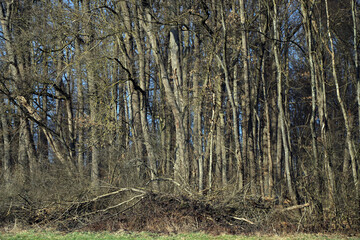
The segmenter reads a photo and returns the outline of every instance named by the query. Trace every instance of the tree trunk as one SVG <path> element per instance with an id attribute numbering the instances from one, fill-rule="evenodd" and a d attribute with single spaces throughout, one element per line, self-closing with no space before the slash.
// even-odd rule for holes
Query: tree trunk
<path id="1" fill-rule="evenodd" d="M 178 29 L 174 27 L 170 31 L 170 41 L 169 45 L 170 51 L 170 57 L 171 61 L 174 91 L 177 106 L 180 110 L 182 116 L 184 117 L 185 112 L 184 109 L 184 100 L 181 88 L 186 86 L 183 85 L 182 68 L 180 61 L 180 49 L 179 34 Z M 177 180 L 179 180 L 183 177 L 185 177 L 184 181 L 188 182 L 189 177 L 189 173 L 188 159 L 185 158 L 186 154 L 186 148 L 185 123 L 185 119 L 181 118 L 175 118 L 175 124 L 180 126 L 178 131 L 178 127 L 176 126 L 176 143 L 177 141 L 176 161 L 174 167 L 175 175 L 176 172 L 181 173 Z"/>
<path id="2" fill-rule="evenodd" d="M 0 107 L 1 113 L 1 122 L 3 142 L 3 149 L 2 166 L 4 179 L 5 187 L 6 191 L 10 187 L 11 179 L 11 153 L 10 136 L 9 125 L 7 116 L 8 114 L 6 109 L 7 105 L 2 95 L 0 99 L 1 109 Z"/>
<path id="3" fill-rule="evenodd" d="M 25 140 L 26 136 L 26 124 L 27 124 L 25 119 L 23 115 L 20 119 L 19 130 L 19 138 L 17 156 L 18 156 L 17 160 L 18 168 L 15 170 L 18 170 L 18 174 L 16 178 L 20 184 L 27 187 L 30 183 L 30 174 L 29 161 L 26 152 L 26 144 Z"/>
<path id="4" fill-rule="evenodd" d="M 278 99 L 277 103 L 279 111 L 279 126 L 281 131 L 282 141 L 284 149 L 284 157 L 285 173 L 288 191 L 293 204 L 297 204 L 296 196 L 292 184 L 291 172 L 290 167 L 291 155 L 290 157 L 288 142 L 286 129 L 285 122 L 285 116 L 283 107 L 282 84 L 282 68 L 279 55 L 278 42 L 275 42 L 274 45 L 274 54 L 277 72 L 277 83 Z M 278 29 L 277 7 L 276 0 L 273 0 L 274 11 L 273 18 L 273 25 L 274 35 L 275 41 L 280 40 Z"/>
<path id="5" fill-rule="evenodd" d="M 315 130 L 316 126 L 315 117 L 316 119 L 316 97 L 317 99 L 316 92 L 316 78 L 314 65 L 313 52 L 313 41 L 311 25 L 310 14 L 307 5 L 307 1 L 302 0 L 301 5 L 301 10 L 303 17 L 303 23 L 305 30 L 306 40 L 308 47 L 308 60 L 310 68 L 311 88 L 311 111 L 310 124 L 312 144 L 313 158 L 314 159 L 313 163 L 314 175 L 318 176 L 317 170 L 318 166 L 318 154 L 316 138 L 317 138 Z"/>
<path id="6" fill-rule="evenodd" d="M 143 19 L 142 24 L 149 38 L 153 52 L 156 62 L 159 67 L 162 83 L 164 87 L 165 93 L 173 114 L 175 122 L 176 146 L 176 158 L 174 164 L 174 180 L 182 185 L 187 185 L 189 177 L 188 164 L 185 158 L 185 132 L 183 124 L 182 111 L 181 104 L 182 106 L 182 98 L 181 100 L 178 89 L 180 85 L 182 80 L 178 74 L 181 73 L 176 61 L 177 56 L 176 52 L 179 48 L 179 44 L 176 38 L 176 32 L 172 31 L 171 33 L 172 39 L 170 42 L 171 47 L 170 48 L 172 52 L 174 59 L 172 59 L 174 79 L 174 91 L 170 84 L 170 79 L 168 75 L 162 55 L 160 51 L 160 47 L 158 42 L 154 31 L 152 22 L 153 22 L 152 16 L 149 8 L 145 8 L 145 15 L 146 19 L 147 20 Z"/>
<path id="7" fill-rule="evenodd" d="M 193 137 L 194 157 L 194 166 L 197 166 L 197 170 L 198 188 L 199 193 L 202 193 L 204 189 L 203 178 L 203 157 L 202 150 L 201 127 L 201 116 L 202 100 L 200 94 L 200 40 L 197 34 L 194 37 L 194 58 L 195 56 L 193 83 L 193 103 L 192 103 L 194 115 Z"/>
<path id="8" fill-rule="evenodd" d="M 221 5 L 221 21 L 223 33 L 223 40 L 224 38 L 222 49 L 222 58 L 218 55 L 216 56 L 219 63 L 224 72 L 225 81 L 225 85 L 231 107 L 232 113 L 232 121 L 233 131 L 235 146 L 235 155 L 237 162 L 237 180 L 238 188 L 241 189 L 243 188 L 243 175 L 242 170 L 243 163 L 241 153 L 238 118 L 239 114 L 238 106 L 235 105 L 234 96 L 232 89 L 230 85 L 230 76 L 228 71 L 227 54 L 227 30 L 224 17 L 224 7 L 225 6 Z"/>
<path id="9" fill-rule="evenodd" d="M 210 193 L 212 189 L 213 177 L 213 159 L 214 137 L 215 124 L 216 112 L 216 100 L 215 93 L 213 93 L 212 96 L 212 107 L 210 123 L 210 130 L 209 134 L 210 140 L 209 150 L 209 154 L 208 181 L 208 189 Z"/>
<path id="10" fill-rule="evenodd" d="M 36 176 L 38 176 L 38 169 L 37 154 L 36 150 L 33 136 L 29 120 L 26 119 L 25 122 L 25 136 L 24 134 L 25 140 L 25 145 L 28 159 L 29 163 L 29 178 L 31 183 L 33 184 Z"/>
<path id="11" fill-rule="evenodd" d="M 265 155 L 264 158 L 265 159 L 264 164 L 264 172 L 265 196 L 272 196 L 273 192 L 273 187 L 274 183 L 273 172 L 272 150 L 271 137 L 271 126 L 269 106 L 269 101 L 268 92 L 269 84 L 267 84 L 267 77 L 265 71 L 265 65 L 266 53 L 265 48 L 266 40 L 265 36 L 268 23 L 264 14 L 261 14 L 261 25 L 259 29 L 262 34 L 261 39 L 262 44 L 261 47 L 260 70 L 260 76 L 262 84 L 262 88 L 264 101 L 264 115 L 265 119 L 264 134 L 263 143 L 264 147 L 263 147 Z"/>
<path id="12" fill-rule="evenodd" d="M 313 156 L 312 167 L 314 172 L 314 176 L 316 176 L 315 188 L 316 190 L 315 194 L 318 198 L 320 191 L 320 182 L 319 184 L 320 177 L 318 169 L 319 167 L 318 151 L 316 131 L 316 124 L 315 120 L 316 118 L 316 106 L 317 108 L 316 101 L 317 99 L 321 100 L 324 95 L 322 96 L 317 93 L 316 75 L 315 68 L 315 63 L 313 45 L 314 41 L 313 34 L 311 19 L 311 15 L 312 13 L 310 9 L 314 6 L 308 6 L 309 2 L 303 0 L 301 3 L 301 10 L 303 17 L 303 24 L 305 31 L 306 42 L 308 47 L 307 56 L 308 63 L 310 68 L 311 90 L 311 110 L 310 125 L 312 145 L 312 152 Z M 319 106 L 319 118 L 323 110 L 322 106 Z M 322 135 L 323 138 L 326 135 Z"/>
<path id="13" fill-rule="evenodd" d="M 150 179 L 153 180 L 157 177 L 158 173 L 157 164 L 156 159 L 149 132 L 147 117 L 147 101 L 148 101 L 144 93 L 140 95 L 140 114 L 142 131 L 144 138 L 144 142 L 147 152 L 150 169 Z M 146 63 L 145 65 L 146 58 L 143 43 L 144 36 L 140 28 L 138 20 L 135 25 L 135 38 L 137 46 L 139 58 L 139 73 L 140 87 L 145 93 L 146 85 L 146 78 L 145 73 Z M 154 184 L 155 190 L 159 187 L 157 181 Z"/>
<path id="14" fill-rule="evenodd" d="M 75 58 L 76 60 L 75 65 L 77 89 L 78 102 L 77 109 L 77 123 L 76 127 L 78 136 L 77 147 L 77 165 L 79 173 L 80 178 L 84 178 L 84 172 L 85 162 L 84 156 L 85 152 L 84 141 L 84 117 L 85 119 L 84 111 L 84 107 L 83 84 L 83 80 L 81 55 L 80 36 L 78 36 L 75 41 Z M 80 0 L 77 0 L 74 5 L 75 5 L 75 9 L 78 13 L 80 10 L 79 6 L 80 4 Z M 77 30 L 80 31 L 80 23 L 77 24 Z"/>
<path id="15" fill-rule="evenodd" d="M 217 165 L 218 165 L 217 169 L 219 172 L 219 176 L 221 176 L 220 181 L 221 178 L 221 184 L 224 188 L 227 184 L 227 162 L 225 136 L 225 127 L 224 112 L 222 111 L 223 107 L 222 87 L 223 83 L 222 81 L 218 81 L 217 85 L 216 94 L 216 107 L 218 108 L 217 112 L 218 116 L 218 120 L 216 125 L 217 131 L 216 151 L 217 153 Z M 236 73 L 233 74 L 236 75 Z"/>
<path id="16" fill-rule="evenodd" d="M 83 3 L 83 13 L 85 17 L 84 20 L 84 24 L 86 24 L 86 31 L 89 37 L 87 37 L 86 42 L 85 48 L 86 54 L 85 58 L 87 63 L 87 75 L 89 94 L 89 99 L 90 121 L 91 125 L 90 130 L 91 159 L 91 186 L 96 192 L 99 188 L 100 184 L 99 174 L 100 152 L 99 133 L 97 125 L 98 103 L 97 105 L 98 100 L 97 89 L 98 88 L 95 73 L 95 71 L 92 66 L 93 60 L 92 58 L 94 53 L 93 48 L 95 43 L 93 38 L 94 34 L 93 26 L 91 24 L 90 7 L 90 0 L 85 0 Z"/>
<path id="17" fill-rule="evenodd" d="M 346 133 L 346 141 L 349 151 L 351 162 L 352 171 L 353 179 L 355 190 L 355 194 L 357 201 L 360 201 L 359 196 L 359 181 L 357 173 L 357 168 L 356 159 L 353 140 L 352 137 L 351 128 L 344 102 L 343 101 L 340 92 L 336 69 L 335 55 L 333 42 L 332 37 L 330 30 L 330 18 L 328 6 L 328 2 L 329 1 L 325 0 L 326 13 L 327 27 L 327 31 L 330 44 L 330 50 L 329 50 L 331 58 L 332 69 L 332 73 L 335 84 L 336 90 L 337 99 L 339 103 L 344 120 L 345 127 Z"/>
<path id="18" fill-rule="evenodd" d="M 249 164 L 250 186 L 251 194 L 256 194 L 256 186 L 255 171 L 256 173 L 255 164 L 254 147 L 253 122 L 253 111 L 251 98 L 255 96 L 252 95 L 254 89 L 251 88 L 249 74 L 249 59 L 248 52 L 249 52 L 247 40 L 246 27 L 245 3 L 244 0 L 239 0 L 240 8 L 240 22 L 242 27 L 241 36 L 241 47 L 243 70 L 244 91 L 245 93 L 244 98 L 244 102 L 245 108 L 243 111 L 245 110 L 245 114 L 243 113 L 243 126 L 242 131 L 244 132 L 244 136 L 246 136 L 246 148 L 244 148 L 247 158 Z"/>

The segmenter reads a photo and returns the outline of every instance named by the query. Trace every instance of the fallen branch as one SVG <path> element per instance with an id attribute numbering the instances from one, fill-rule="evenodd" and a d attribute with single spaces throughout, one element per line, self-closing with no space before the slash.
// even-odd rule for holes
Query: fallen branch
<path id="1" fill-rule="evenodd" d="M 294 210 L 304 208 L 310 206 L 310 203 L 306 203 L 301 205 L 296 205 L 282 209 L 277 210 L 281 212 L 282 212 Z"/>
<path id="2" fill-rule="evenodd" d="M 146 194 L 146 192 L 143 193 L 138 195 L 137 195 L 125 201 L 119 203 L 115 205 L 110 206 L 106 208 L 97 210 L 95 211 L 89 212 L 82 214 L 69 217 L 62 220 L 60 221 L 62 222 L 72 220 L 78 220 L 82 218 L 97 214 L 102 212 L 106 212 L 112 209 L 117 208 L 123 205 L 130 203 L 135 200 L 138 199 L 135 203 L 130 206 L 126 208 L 121 211 L 117 212 L 118 213 L 126 211 L 137 204 L 143 199 Z M 57 221 L 61 218 L 60 217 L 55 220 L 55 221 L 59 222 Z M 103 197 L 108 194 L 103 194 L 105 195 L 100 195 Z M 119 190 L 115 192 L 122 192 Z M 65 213 L 61 214 L 64 215 L 64 214 Z M 114 194 L 109 194 L 112 195 Z"/>
<path id="3" fill-rule="evenodd" d="M 129 203 L 135 199 L 140 198 L 140 200 L 146 195 L 144 194 L 139 194 L 141 195 L 137 195 L 125 201 L 119 203 L 115 205 L 107 207 L 108 208 L 98 210 L 93 212 L 85 213 L 87 214 L 79 215 L 82 217 L 94 214 L 101 212 L 105 212 L 111 209 L 113 209 L 121 206 L 125 204 Z"/>
<path id="4" fill-rule="evenodd" d="M 79 202 L 69 202 L 70 204 L 65 211 L 63 211 L 61 215 L 56 218 L 55 221 L 57 221 L 61 219 L 69 220 L 96 214 L 101 212 L 105 212 L 112 209 L 117 208 L 121 206 L 131 202 L 136 199 L 140 198 L 140 202 L 147 193 L 146 191 L 135 188 L 120 188 L 118 190 L 100 195 L 97 196 L 91 199 Z M 132 192 L 141 193 L 125 201 L 118 203 L 118 204 L 106 207 L 104 209 L 100 209 L 90 212 L 86 212 L 82 214 L 76 214 L 74 217 L 74 213 L 70 213 L 71 212 L 73 211 L 78 212 L 78 209 L 82 206 L 86 206 L 86 205 L 94 203 L 102 199 L 113 196 L 123 192 Z M 67 217 L 65 217 L 69 214 L 73 216 Z"/>
<path id="5" fill-rule="evenodd" d="M 94 198 L 90 200 L 79 202 L 75 202 L 72 204 L 83 204 L 91 202 L 94 202 L 102 198 L 103 198 L 118 194 L 119 193 L 127 191 L 137 192 L 142 194 L 146 194 L 146 191 L 140 190 L 141 189 L 131 188 L 122 188 L 116 191 L 112 192 L 97 196 Z"/>
<path id="6" fill-rule="evenodd" d="M 243 218 L 235 217 L 236 216 L 231 216 L 233 219 L 241 221 L 244 221 L 252 225 L 256 224 L 255 223 L 247 219 Z"/>

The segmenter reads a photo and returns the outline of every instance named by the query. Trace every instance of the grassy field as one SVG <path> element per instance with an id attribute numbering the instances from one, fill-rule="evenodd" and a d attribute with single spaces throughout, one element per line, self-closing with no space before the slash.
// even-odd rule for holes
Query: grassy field
<path id="1" fill-rule="evenodd" d="M 0 233 L 0 238 L 5 240 L 10 239 L 26 239 L 31 240 L 44 239 L 65 239 L 70 240 L 105 239 L 115 240 L 116 239 L 149 239 L 178 240 L 182 239 L 197 240 L 195 239 L 201 240 L 214 239 L 229 240 L 242 239 L 246 240 L 257 239 L 287 239 L 291 240 L 295 239 L 308 240 L 312 239 L 321 240 L 349 239 L 360 239 L 360 237 L 349 237 L 338 235 L 305 234 L 288 235 L 276 236 L 278 235 L 268 236 L 262 236 L 258 235 L 250 236 L 244 236 L 224 235 L 214 236 L 201 233 L 192 233 L 172 235 L 164 235 L 149 233 L 109 233 L 105 232 L 101 233 L 76 232 L 65 234 L 57 232 L 47 231 L 24 231 L 16 233 Z"/>

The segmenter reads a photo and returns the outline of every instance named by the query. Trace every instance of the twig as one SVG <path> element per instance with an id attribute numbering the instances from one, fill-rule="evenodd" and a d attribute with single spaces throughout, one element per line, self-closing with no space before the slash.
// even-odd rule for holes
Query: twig
<path id="1" fill-rule="evenodd" d="M 236 216 L 231 216 L 233 219 L 241 221 L 244 221 L 252 225 L 256 224 L 255 223 L 247 219 L 243 218 L 235 217 Z"/>
<path id="2" fill-rule="evenodd" d="M 300 219 L 298 223 L 297 232 L 299 232 L 301 226 L 301 222 L 305 215 L 306 209 L 305 210 Z"/>
<path id="3" fill-rule="evenodd" d="M 9 208 L 7 212 L 6 217 L 10 215 L 12 207 L 13 201 L 11 201 L 10 204 Z"/>

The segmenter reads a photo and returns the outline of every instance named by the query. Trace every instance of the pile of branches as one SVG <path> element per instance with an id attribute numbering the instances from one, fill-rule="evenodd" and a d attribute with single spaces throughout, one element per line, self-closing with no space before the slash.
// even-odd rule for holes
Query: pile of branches
<path id="1" fill-rule="evenodd" d="M 17 221 L 30 226 L 49 227 L 64 231 L 82 230 L 91 231 L 145 231 L 161 233 L 172 233 L 200 231 L 213 234 L 226 233 L 230 234 L 249 233 L 256 231 L 267 232 L 302 231 L 306 229 L 306 219 L 310 217 L 311 204 L 307 203 L 299 205 L 283 206 L 275 199 L 266 199 L 259 197 L 246 197 L 236 193 L 226 199 L 221 199 L 213 195 L 206 196 L 185 194 L 177 195 L 151 191 L 135 188 L 122 188 L 91 197 L 90 193 L 77 197 L 77 201 L 58 201 L 36 204 L 27 197 L 18 195 L 17 204 L 11 204 L 1 210 L 2 222 L 13 223 Z"/>

